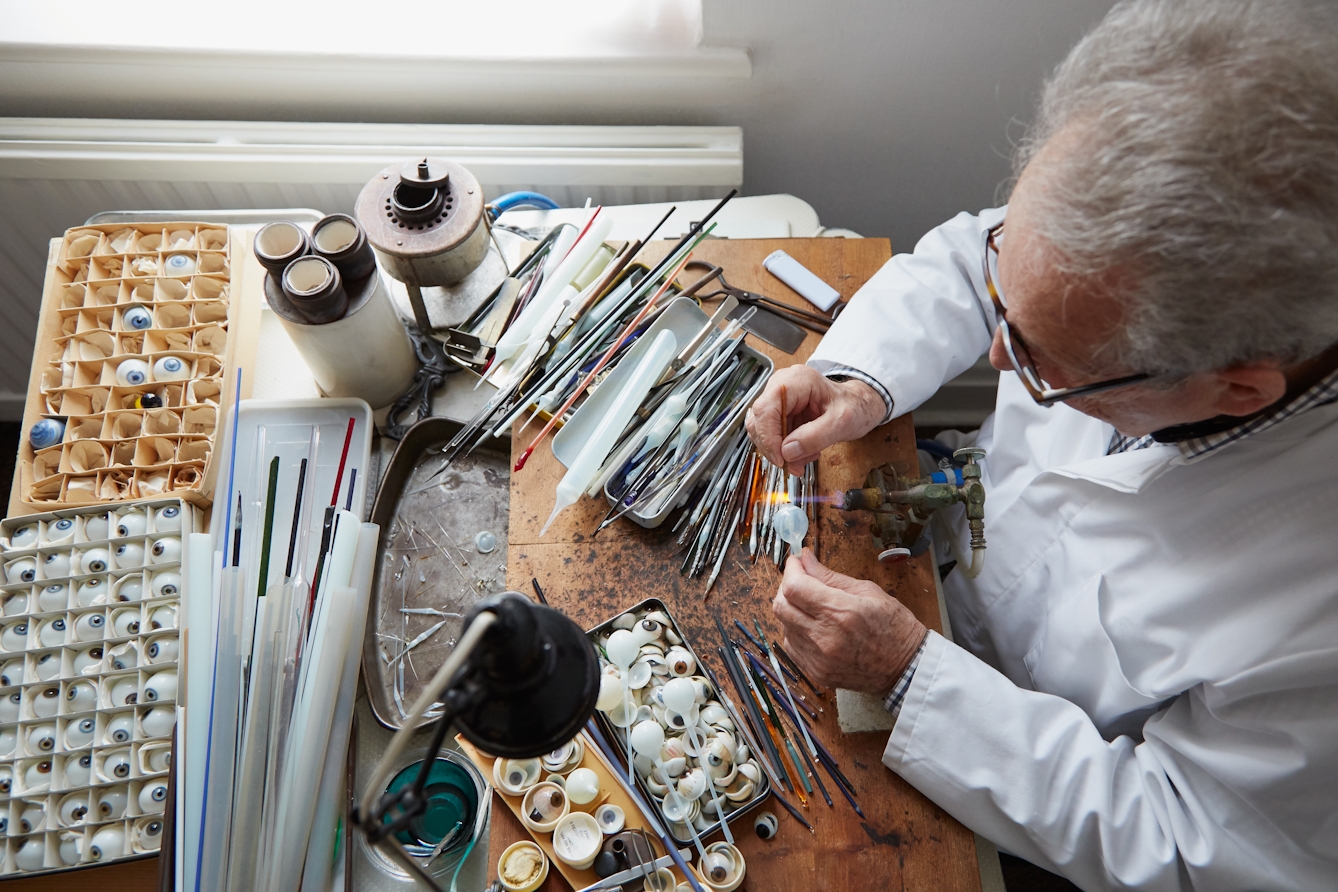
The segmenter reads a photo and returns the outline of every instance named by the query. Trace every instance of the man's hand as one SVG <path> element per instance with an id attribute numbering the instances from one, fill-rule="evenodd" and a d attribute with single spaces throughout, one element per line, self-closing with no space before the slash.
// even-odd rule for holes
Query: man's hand
<path id="1" fill-rule="evenodd" d="M 773 611 L 784 627 L 784 648 L 815 683 L 886 696 L 905 671 L 928 631 L 903 604 L 873 583 L 838 574 L 823 566 L 808 548 L 799 556 L 787 559 L 783 580 L 773 603 Z"/>
<path id="2" fill-rule="evenodd" d="M 814 460 L 826 446 L 859 438 L 877 426 L 886 412 L 885 404 L 874 388 L 859 380 L 834 382 L 808 366 L 798 365 L 783 369 L 772 375 L 763 393 L 747 412 L 746 425 L 749 435 L 757 449 L 774 465 L 785 465 L 792 474 L 802 474 L 805 465 Z M 781 440 L 782 414 L 788 418 L 788 436 Z M 781 405 L 782 386 L 786 405 Z"/>

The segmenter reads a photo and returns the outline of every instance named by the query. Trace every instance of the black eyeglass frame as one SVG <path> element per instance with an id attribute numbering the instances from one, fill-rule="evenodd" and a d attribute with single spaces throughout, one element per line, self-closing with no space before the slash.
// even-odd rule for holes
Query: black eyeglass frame
<path id="1" fill-rule="evenodd" d="M 1139 373 L 1078 386 L 1063 388 L 1049 388 L 1037 371 L 1029 350 L 1020 336 L 1011 330 L 1006 317 L 1006 307 L 990 271 L 990 251 L 998 256 L 997 234 L 1002 231 L 1005 221 L 1001 221 L 985 231 L 982 259 L 984 280 L 995 311 L 996 319 L 1005 350 L 1014 369 L 1026 390 L 1039 405 L 1049 407 L 1059 402 L 1133 385 L 1152 379 L 1155 375 L 1148 373 Z"/>

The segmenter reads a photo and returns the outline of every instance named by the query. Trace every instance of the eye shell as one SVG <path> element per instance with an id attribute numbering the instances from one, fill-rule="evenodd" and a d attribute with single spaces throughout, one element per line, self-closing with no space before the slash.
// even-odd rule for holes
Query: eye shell
<path id="1" fill-rule="evenodd" d="M 101 573 L 107 571 L 110 565 L 110 557 L 107 549 L 99 547 L 86 550 L 80 556 L 80 569 L 83 574 Z"/>
<path id="2" fill-rule="evenodd" d="M 85 516 L 84 524 L 85 538 L 91 541 L 99 540 L 108 538 L 108 534 L 110 529 L 110 523 L 106 514 L 100 514 L 93 516 Z"/>
<path id="3" fill-rule="evenodd" d="M 100 759 L 99 774 L 105 781 L 117 781 L 127 779 L 131 772 L 131 754 L 129 748 L 105 753 Z"/>
<path id="4" fill-rule="evenodd" d="M 90 847 L 90 853 L 94 861 L 108 860 L 119 857 L 123 854 L 125 845 L 124 831 L 120 825 L 114 825 L 102 829 L 93 836 Z M 124 804 L 120 809 L 124 812 Z"/>
<path id="5" fill-rule="evenodd" d="M 111 682 L 109 690 L 109 698 L 114 706 L 120 706 L 133 705 L 138 702 L 138 686 L 137 679 L 133 676 L 119 678 Z"/>
<path id="6" fill-rule="evenodd" d="M 128 608 L 112 612 L 112 636 L 117 637 L 124 637 L 138 634 L 140 630 L 140 612 L 138 608 Z"/>
<path id="7" fill-rule="evenodd" d="M 155 639 L 150 641 L 146 650 L 146 654 L 150 663 L 169 662 L 178 659 L 179 645 L 177 638 L 168 636 Z"/>
<path id="8" fill-rule="evenodd" d="M 74 670 L 81 675 L 96 674 L 100 669 L 103 658 L 104 650 L 101 645 L 96 645 L 77 652 L 73 662 Z"/>
<path id="9" fill-rule="evenodd" d="M 66 550 L 46 553 L 43 559 L 43 574 L 45 579 L 54 579 L 70 575 L 71 565 L 70 553 Z"/>
<path id="10" fill-rule="evenodd" d="M 89 783 L 91 779 L 91 754 L 85 753 L 78 755 L 73 755 L 67 758 L 64 764 L 64 773 L 67 785 L 72 786 L 81 786 Z"/>
<path id="11" fill-rule="evenodd" d="M 97 810 L 100 820 L 116 820 L 123 817 L 126 809 L 128 798 L 128 789 L 124 784 L 103 789 L 98 796 L 98 806 Z"/>
<path id="12" fill-rule="evenodd" d="M 91 607 L 106 603 L 109 593 L 109 587 L 105 578 L 101 577 L 97 577 L 82 582 L 76 593 L 76 601 L 80 607 Z"/>
<path id="13" fill-rule="evenodd" d="M 108 723 L 106 735 L 109 742 L 116 743 L 125 743 L 131 740 L 133 733 L 134 720 L 133 713 L 125 713 L 114 716 Z"/>
<path id="14" fill-rule="evenodd" d="M 66 703 L 66 712 L 71 713 L 82 712 L 95 709 L 97 705 L 97 689 L 92 681 L 78 681 L 69 684 L 65 695 Z"/>
<path id="15" fill-rule="evenodd" d="M 161 814 L 165 808 L 165 801 L 167 797 L 167 784 L 160 781 L 152 781 L 145 785 L 139 793 L 138 802 L 140 810 L 143 814 Z"/>
<path id="16" fill-rule="evenodd" d="M 56 729 L 54 724 L 43 724 L 31 727 L 28 732 L 27 741 L 28 751 L 33 754 L 42 753 L 48 753 L 54 751 L 56 740 Z"/>
<path id="17" fill-rule="evenodd" d="M 69 866 L 76 866 L 81 861 L 84 839 L 83 833 L 66 831 L 60 834 L 58 851 L 62 864 Z"/>
<path id="18" fill-rule="evenodd" d="M 130 641 L 110 649 L 109 658 L 112 670 L 125 670 L 137 668 L 139 661 L 137 642 Z"/>
<path id="19" fill-rule="evenodd" d="M 28 625 L 26 620 L 5 625 L 0 633 L 0 647 L 11 652 L 23 651 L 27 647 L 28 631 Z"/>
<path id="20" fill-rule="evenodd" d="M 80 824 L 87 818 L 89 810 L 89 791 L 78 791 L 66 795 L 60 801 L 58 808 L 58 820 L 64 826 L 68 827 Z"/>
<path id="21" fill-rule="evenodd" d="M 159 850 L 161 846 L 163 827 L 163 820 L 151 815 L 137 821 L 132 832 L 132 847 L 136 853 L 145 853 Z"/>
<path id="22" fill-rule="evenodd" d="M 0 757 L 10 757 L 14 752 L 17 745 L 17 734 L 12 728 L 4 728 L 0 730 Z"/>
<path id="23" fill-rule="evenodd" d="M 148 310 L 141 306 L 133 306 L 123 311 L 122 318 L 123 327 L 127 330 L 143 330 L 152 326 L 152 317 Z"/>
<path id="24" fill-rule="evenodd" d="M 190 377 L 190 367 L 188 362 L 177 356 L 164 356 L 155 361 L 153 368 L 153 379 L 158 382 L 179 381 Z"/>
<path id="25" fill-rule="evenodd" d="M 122 577 L 114 584 L 112 599 L 116 602 L 129 602 L 142 600 L 144 591 L 143 578 L 143 573 L 134 573 Z"/>
<path id="26" fill-rule="evenodd" d="M 117 545 L 115 549 L 116 562 L 119 569 L 137 568 L 144 565 L 145 553 L 143 545 L 138 542 L 125 542 Z"/>
<path id="27" fill-rule="evenodd" d="M 166 738 L 171 732 L 176 720 L 175 713 L 171 706 L 157 706 L 144 713 L 140 720 L 141 728 L 146 736 L 156 738 Z"/>
<path id="28" fill-rule="evenodd" d="M 76 641 L 89 641 L 98 640 L 104 637 L 105 633 L 106 617 L 101 613 L 89 613 L 79 617 L 75 622 L 74 637 Z"/>
<path id="29" fill-rule="evenodd" d="M 13 584 L 32 582 L 36 579 L 36 562 L 31 556 L 14 560 L 5 565 L 6 581 Z"/>
<path id="30" fill-rule="evenodd" d="M 61 667 L 61 661 L 59 655 L 53 652 L 39 655 L 35 661 L 34 670 L 36 677 L 42 681 L 53 681 L 60 675 Z"/>
<path id="31" fill-rule="evenodd" d="M 175 629 L 177 625 L 177 609 L 175 605 L 168 604 L 155 608 L 150 615 L 150 628 L 155 631 L 162 629 Z"/>
<path id="32" fill-rule="evenodd" d="M 22 871 L 36 871 L 43 869 L 45 857 L 45 847 L 44 836 L 34 836 L 26 840 L 17 850 L 14 854 L 14 863 Z"/>
<path id="33" fill-rule="evenodd" d="M 180 537 L 164 537 L 154 541 L 151 546 L 150 553 L 151 563 L 156 564 L 176 563 L 180 561 L 182 548 Z"/>
<path id="34" fill-rule="evenodd" d="M 26 548 L 37 543 L 39 534 L 37 525 L 21 526 L 10 534 L 9 540 L 11 548 Z"/>
<path id="35" fill-rule="evenodd" d="M 149 382 L 150 368 L 146 361 L 138 359 L 125 359 L 116 367 L 116 382 L 122 386 L 135 386 Z"/>
<path id="36" fill-rule="evenodd" d="M 43 587 L 36 600 L 40 611 L 49 611 L 65 609 L 68 605 L 69 589 L 66 583 L 56 583 Z"/>
<path id="37" fill-rule="evenodd" d="M 48 788 L 52 779 L 52 761 L 48 758 L 29 764 L 24 771 L 24 786 L 26 792 L 35 792 L 39 790 Z"/>
<path id="38" fill-rule="evenodd" d="M 0 664 L 0 686 L 10 686 L 22 683 L 24 676 L 24 661 L 21 659 L 12 659 Z"/>
<path id="39" fill-rule="evenodd" d="M 21 706 L 21 693 L 17 691 L 0 697 L 0 722 L 11 723 L 19 721 Z"/>
<path id="40" fill-rule="evenodd" d="M 28 692 L 32 696 L 30 707 L 34 715 L 39 718 L 53 718 L 59 710 L 60 700 L 60 690 L 58 686 L 51 686 L 39 689 L 28 688 Z"/>
<path id="41" fill-rule="evenodd" d="M 154 520 L 155 531 L 159 533 L 177 531 L 181 530 L 181 510 L 179 506 L 169 505 L 157 510 Z"/>
<path id="42" fill-rule="evenodd" d="M 196 260 L 191 254 L 170 254 L 164 261 L 164 270 L 167 276 L 182 277 L 192 275 L 197 267 Z"/>
<path id="43" fill-rule="evenodd" d="M 155 597 L 176 597 L 180 592 L 181 577 L 178 573 L 172 572 L 154 573 L 151 589 Z"/>
<path id="44" fill-rule="evenodd" d="M 89 717 L 67 725 L 65 732 L 65 745 L 67 749 L 76 749 L 88 746 L 93 742 L 96 725 L 95 718 Z"/>
<path id="45" fill-rule="evenodd" d="M 72 541 L 75 529 L 75 521 L 70 518 L 62 518 L 52 523 L 48 524 L 45 529 L 45 534 L 43 538 L 45 544 L 60 544 Z"/>
<path id="46" fill-rule="evenodd" d="M 64 617 L 55 617 L 42 622 L 38 630 L 38 638 L 42 647 L 55 647 L 64 643 L 66 636 L 66 622 Z"/>
<path id="47" fill-rule="evenodd" d="M 146 533 L 148 524 L 146 514 L 142 511 L 132 511 L 121 515 L 118 519 L 116 529 L 116 538 L 122 538 L 140 536 Z"/>
<path id="48" fill-rule="evenodd" d="M 145 684 L 144 696 L 146 701 L 170 701 L 175 700 L 177 694 L 178 678 L 177 672 L 173 669 L 158 672 L 148 678 Z"/>

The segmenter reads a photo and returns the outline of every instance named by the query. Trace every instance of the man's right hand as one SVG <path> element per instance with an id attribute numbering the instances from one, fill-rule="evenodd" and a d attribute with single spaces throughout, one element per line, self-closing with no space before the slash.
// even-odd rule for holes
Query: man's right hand
<path id="1" fill-rule="evenodd" d="M 790 473 L 798 474 L 828 446 L 857 439 L 876 427 L 886 412 L 885 403 L 874 388 L 860 380 L 832 381 L 807 365 L 796 365 L 777 371 L 770 379 L 763 393 L 753 404 L 746 416 L 747 431 L 756 448 L 773 464 L 786 466 Z M 782 415 L 788 419 L 785 427 L 790 433 L 782 440 Z"/>

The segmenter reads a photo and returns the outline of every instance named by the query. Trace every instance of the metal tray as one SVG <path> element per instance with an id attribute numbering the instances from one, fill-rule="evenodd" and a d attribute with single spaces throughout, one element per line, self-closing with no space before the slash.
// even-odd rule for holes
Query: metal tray
<path id="1" fill-rule="evenodd" d="M 732 417 L 724 423 L 724 434 L 682 479 L 661 508 L 653 514 L 643 514 L 638 511 L 630 511 L 622 516 L 645 528 L 655 528 L 661 525 L 672 512 L 687 502 L 700 477 L 712 467 L 720 454 L 732 441 L 732 435 L 742 423 L 748 408 L 764 387 L 774 369 L 774 363 L 769 357 L 744 344 L 740 349 L 740 354 L 756 358 L 766 371 L 750 390 L 749 397 L 742 402 Z M 697 332 L 708 323 L 710 317 L 688 298 L 678 298 L 670 308 L 678 317 L 686 316 L 696 323 Z M 618 499 L 605 484 L 603 493 L 610 506 L 617 505 Z M 680 329 L 684 326 L 679 319 L 673 319 L 673 328 Z M 651 342 L 644 336 L 641 340 L 646 346 Z M 559 447 L 555 437 L 554 444 L 555 455 Z M 664 317 L 670 317 L 670 311 L 666 311 Z M 655 333 L 653 327 L 647 334 Z"/>
<path id="2" fill-rule="evenodd" d="M 648 598 L 626 609 L 619 611 L 617 615 L 588 630 L 587 634 L 593 644 L 599 635 L 610 629 L 614 620 L 622 614 L 647 610 L 659 610 L 669 617 L 674 630 L 683 642 L 682 646 L 689 650 L 699 668 L 705 665 L 685 634 L 667 604 L 657 598 Z M 739 817 L 762 803 L 771 794 L 771 781 L 763 769 L 754 796 L 731 814 L 737 825 Z M 626 764 L 628 756 L 622 731 L 613 725 L 602 712 L 596 711 L 595 715 L 606 738 L 618 750 Z M 643 796 L 654 810 L 668 833 L 670 824 L 664 816 L 657 797 L 649 790 L 641 776 L 633 772 L 637 784 Z M 698 831 L 703 839 L 720 829 L 720 821 L 716 821 L 704 831 Z M 718 700 L 719 693 L 708 677 L 703 674 L 702 678 Z M 674 836 L 675 840 L 683 846 L 692 846 L 692 837 L 682 838 Z M 756 760 L 763 757 L 759 754 L 752 754 Z"/>
<path id="3" fill-rule="evenodd" d="M 463 426 L 458 422 L 433 416 L 412 426 L 394 450 L 373 507 L 371 521 L 380 525 L 381 534 L 361 666 L 374 717 L 387 728 L 398 729 L 417 696 L 453 648 L 463 628 L 463 617 L 477 601 L 505 589 L 509 495 L 510 438 L 493 439 L 466 456 L 457 457 L 443 473 L 432 476 L 444 463 L 438 452 Z M 495 550 L 483 554 L 475 547 L 475 534 L 486 531 L 495 536 Z M 400 659 L 403 648 L 441 622 L 444 624 Z M 438 610 L 450 615 L 400 613 L 403 608 Z M 428 725 L 441 713 L 434 706 L 418 725 Z"/>

